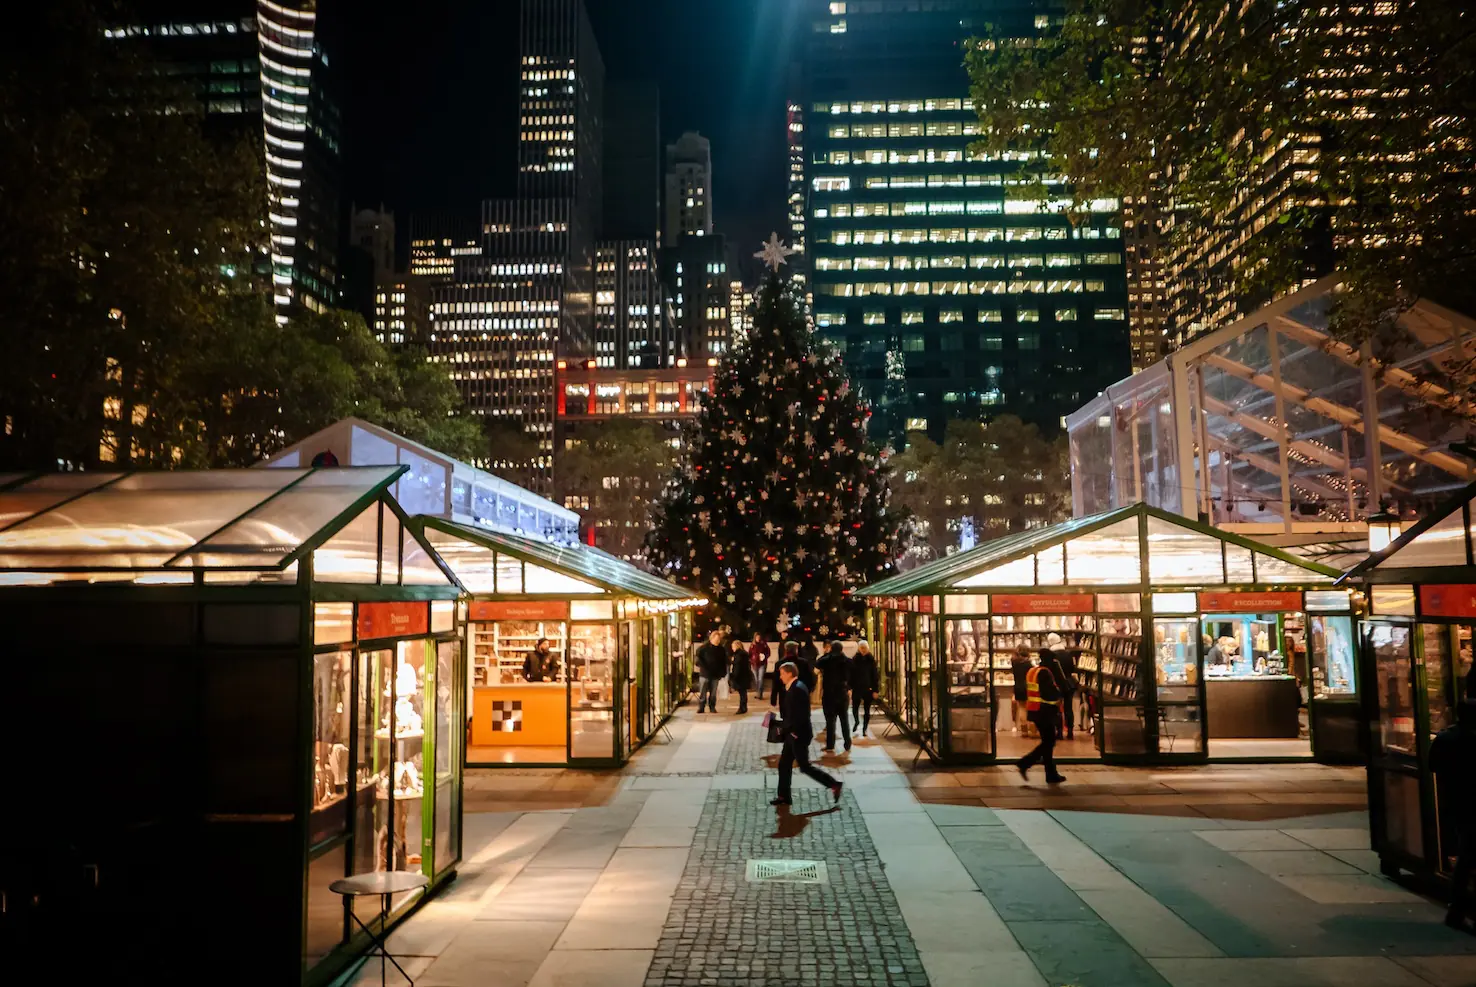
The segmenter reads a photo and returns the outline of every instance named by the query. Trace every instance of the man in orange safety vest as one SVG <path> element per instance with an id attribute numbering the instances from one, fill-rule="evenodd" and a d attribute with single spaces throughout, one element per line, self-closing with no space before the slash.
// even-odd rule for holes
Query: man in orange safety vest
<path id="1" fill-rule="evenodd" d="M 1027 699 L 1027 718 L 1037 726 L 1040 738 L 1038 745 L 1019 762 L 1018 769 L 1022 777 L 1028 779 L 1029 768 L 1043 762 L 1048 783 L 1057 784 L 1066 780 L 1058 771 L 1054 759 L 1054 748 L 1062 723 L 1062 689 L 1048 665 L 1049 655 L 1043 651 L 1038 654 L 1038 663 L 1026 673 Z"/>

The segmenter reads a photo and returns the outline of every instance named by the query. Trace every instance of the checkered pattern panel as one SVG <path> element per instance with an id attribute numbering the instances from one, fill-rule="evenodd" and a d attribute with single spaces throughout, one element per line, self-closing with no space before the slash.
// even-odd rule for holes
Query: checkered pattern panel
<path id="1" fill-rule="evenodd" d="M 511 701 L 494 700 L 492 712 L 493 729 L 499 732 L 522 732 L 522 702 L 517 700 Z"/>

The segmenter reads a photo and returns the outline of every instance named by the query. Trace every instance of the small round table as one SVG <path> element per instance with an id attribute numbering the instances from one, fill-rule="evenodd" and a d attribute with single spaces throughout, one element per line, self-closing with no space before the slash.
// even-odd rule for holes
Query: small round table
<path id="1" fill-rule="evenodd" d="M 430 881 L 423 873 L 407 871 L 387 871 L 362 873 L 335 881 L 330 886 L 331 891 L 350 899 L 362 896 L 381 896 L 380 936 L 362 922 L 350 904 L 349 912 L 362 930 L 370 936 L 373 946 L 366 955 L 372 957 L 376 950 L 381 957 L 381 985 L 386 983 L 387 970 L 386 961 L 394 966 L 413 987 L 413 981 L 388 951 L 384 935 L 390 908 L 390 900 L 393 895 L 426 887 Z"/>

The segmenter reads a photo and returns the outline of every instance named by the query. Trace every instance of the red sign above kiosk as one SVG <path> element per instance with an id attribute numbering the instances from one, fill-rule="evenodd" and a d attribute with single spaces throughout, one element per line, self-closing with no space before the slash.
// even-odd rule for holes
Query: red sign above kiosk
<path id="1" fill-rule="evenodd" d="M 1200 612 L 1227 613 L 1254 613 L 1288 611 L 1298 611 L 1303 609 L 1303 594 L 1299 591 L 1273 592 L 1205 592 L 1198 595 Z"/>
<path id="2" fill-rule="evenodd" d="M 1021 594 L 1017 595 L 991 595 L 991 611 L 998 614 L 1091 614 L 1095 607 L 1095 597 L 1091 594 Z"/>
<path id="3" fill-rule="evenodd" d="M 1476 585 L 1442 584 L 1419 585 L 1419 598 L 1421 614 L 1428 617 L 1467 618 L 1476 617 Z"/>
<path id="4" fill-rule="evenodd" d="M 469 604 L 468 619 L 474 621 L 521 620 L 558 620 L 569 619 L 570 605 L 568 601 L 548 600 L 529 600 L 525 601 L 476 601 Z"/>
<path id="5" fill-rule="evenodd" d="M 425 634 L 429 632 L 429 608 L 425 602 L 393 602 L 389 603 L 363 603 L 359 605 L 358 638 L 363 640 Z"/>

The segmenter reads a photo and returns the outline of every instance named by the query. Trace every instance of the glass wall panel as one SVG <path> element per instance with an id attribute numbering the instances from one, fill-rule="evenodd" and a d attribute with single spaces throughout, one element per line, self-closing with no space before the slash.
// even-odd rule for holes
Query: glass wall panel
<path id="1" fill-rule="evenodd" d="M 1466 529 L 1463 511 L 1459 509 L 1444 518 L 1378 565 L 1379 569 L 1406 567 L 1462 566 L 1467 564 L 1466 545 Z"/>
<path id="2" fill-rule="evenodd" d="M 1247 584 L 1255 581 L 1252 559 L 1252 553 L 1250 549 L 1228 542 L 1224 544 L 1226 569 L 1226 581 L 1230 584 Z"/>
<path id="3" fill-rule="evenodd" d="M 499 552 L 496 556 L 495 568 L 497 592 L 502 594 L 523 593 L 523 568 L 521 560 L 515 557 Z"/>
<path id="4" fill-rule="evenodd" d="M 353 874 L 384 870 L 389 834 L 390 804 L 387 798 L 380 798 L 381 790 L 390 774 L 390 765 L 386 763 L 374 736 L 381 716 L 387 716 L 392 705 L 386 694 L 391 673 L 392 650 L 359 653 L 356 688 L 355 812 L 353 842 Z M 353 908 L 360 921 L 371 921 L 380 911 L 379 899 L 360 897 L 353 899 Z"/>
<path id="5" fill-rule="evenodd" d="M 955 582 L 953 586 L 961 588 L 999 586 L 1007 587 L 1020 586 L 1031 586 L 1035 584 L 1035 555 L 1028 555 L 1023 558 L 994 567 Z"/>
<path id="6" fill-rule="evenodd" d="M 317 581 L 341 583 L 375 583 L 378 577 L 379 545 L 379 508 L 377 503 L 358 515 L 313 554 L 313 575 Z"/>
<path id="7" fill-rule="evenodd" d="M 953 754 L 987 754 L 993 751 L 993 730 L 994 660 L 991 656 L 988 619 L 946 620 L 947 654 L 947 689 L 949 700 L 949 748 Z M 1011 689 L 1005 684 L 1001 696 L 1007 703 Z M 1003 656 L 1005 669 L 1009 669 L 1008 656 Z"/>
<path id="8" fill-rule="evenodd" d="M 343 941 L 347 919 L 344 898 L 330 889 L 331 883 L 346 876 L 347 844 L 339 843 L 313 858 L 308 864 L 305 936 L 303 954 L 304 967 L 309 968 L 321 961 L 329 952 Z"/>
<path id="9" fill-rule="evenodd" d="M 1370 601 L 1372 613 L 1380 615 L 1396 615 L 1413 616 L 1415 611 L 1415 594 L 1412 586 L 1372 586 L 1370 590 Z"/>
<path id="10" fill-rule="evenodd" d="M 453 585 L 442 570 L 437 566 L 412 532 L 407 529 L 402 532 L 402 581 L 404 585 L 429 585 L 442 586 Z"/>
<path id="11" fill-rule="evenodd" d="M 1381 751 L 1406 755 L 1412 757 L 1416 754 L 1416 728 L 1411 669 L 1412 627 L 1372 621 L 1367 627 L 1375 662 L 1375 681 L 1373 685 L 1378 691 L 1379 705 L 1378 737 Z"/>
<path id="12" fill-rule="evenodd" d="M 1324 576 L 1292 563 L 1260 553 L 1255 553 L 1256 581 L 1260 583 L 1292 583 L 1331 582 L 1331 577 Z"/>
<path id="13" fill-rule="evenodd" d="M 453 729 L 456 685 L 455 666 L 456 642 L 443 641 L 436 644 L 436 661 L 434 678 L 435 708 L 434 756 L 435 760 L 434 825 L 433 867 L 436 872 L 443 870 L 455 857 L 456 835 L 455 828 L 460 814 L 456 811 L 455 768 L 460 759 L 458 738 L 461 732 Z"/>
<path id="14" fill-rule="evenodd" d="M 1138 519 L 1130 518 L 1072 539 L 1066 546 L 1066 583 L 1073 586 L 1108 585 L 1136 585 L 1142 583 Z"/>
<path id="15" fill-rule="evenodd" d="M 422 871 L 423 828 L 426 822 L 423 805 L 426 770 L 435 766 L 424 763 L 426 715 L 435 715 L 425 706 L 428 641 L 423 640 L 397 642 L 394 672 L 384 688 L 388 709 L 382 711 L 375 735 L 379 762 L 390 769 L 389 779 L 380 781 L 379 796 L 393 803 L 393 819 L 390 833 L 381 840 L 381 854 L 390 870 Z M 394 898 L 395 905 L 409 895 Z"/>
<path id="16" fill-rule="evenodd" d="M 1202 750 L 1203 730 L 1200 697 L 1200 631 L 1197 621 L 1193 619 L 1158 618 L 1154 620 L 1154 634 L 1157 680 L 1159 752 L 1172 754 L 1194 753 Z"/>
<path id="17" fill-rule="evenodd" d="M 470 593 L 493 593 L 495 588 L 493 568 L 496 555 L 493 551 L 482 546 L 450 535 L 428 525 L 424 530 L 425 537 Z"/>
<path id="18" fill-rule="evenodd" d="M 380 580 L 383 585 L 397 585 L 400 581 L 401 525 L 399 519 L 392 510 L 385 508 L 383 512 L 382 540 L 380 556 L 381 573 Z"/>
<path id="19" fill-rule="evenodd" d="M 604 592 L 600 587 L 527 562 L 524 566 L 524 592 L 545 594 L 560 593 L 587 593 L 594 594 Z M 499 585 L 499 592 L 508 592 Z"/>
<path id="20" fill-rule="evenodd" d="M 315 655 L 313 684 L 314 758 L 312 813 L 310 823 L 309 846 L 314 846 L 329 838 L 347 833 L 350 765 L 350 725 L 352 706 L 352 653 L 343 651 Z"/>
<path id="21" fill-rule="evenodd" d="M 1044 549 L 1037 553 L 1037 584 L 1043 586 L 1052 586 L 1061 585 L 1064 580 L 1064 546 L 1058 545 L 1051 548 Z"/>
<path id="22" fill-rule="evenodd" d="M 323 645 L 348 642 L 355 638 L 354 619 L 354 603 L 314 603 L 314 645 Z"/>
<path id="23" fill-rule="evenodd" d="M 576 758 L 592 758 L 609 759 L 615 756 L 614 694 L 617 656 L 616 627 L 613 623 L 572 623 L 569 630 L 569 672 L 570 756 Z"/>
<path id="24" fill-rule="evenodd" d="M 1454 718 L 1454 708 L 1448 691 L 1452 652 L 1451 646 L 1454 628 L 1448 625 L 1424 624 L 1421 628 L 1421 651 L 1430 731 L 1432 735 L 1453 724 Z"/>
<path id="25" fill-rule="evenodd" d="M 1311 616 L 1309 620 L 1312 693 L 1314 699 L 1352 696 L 1356 694 L 1354 662 L 1352 618 L 1347 616 Z"/>
<path id="26" fill-rule="evenodd" d="M 934 621 L 929 615 L 916 615 L 915 620 L 915 639 L 912 653 L 915 689 L 915 699 L 918 729 L 931 738 L 936 738 L 936 713 L 933 690 Z"/>
<path id="27" fill-rule="evenodd" d="M 1150 582 L 1156 584 L 1195 584 L 1218 585 L 1224 582 L 1224 566 L 1221 558 L 1221 540 L 1154 517 L 1148 517 L 1149 573 Z"/>

